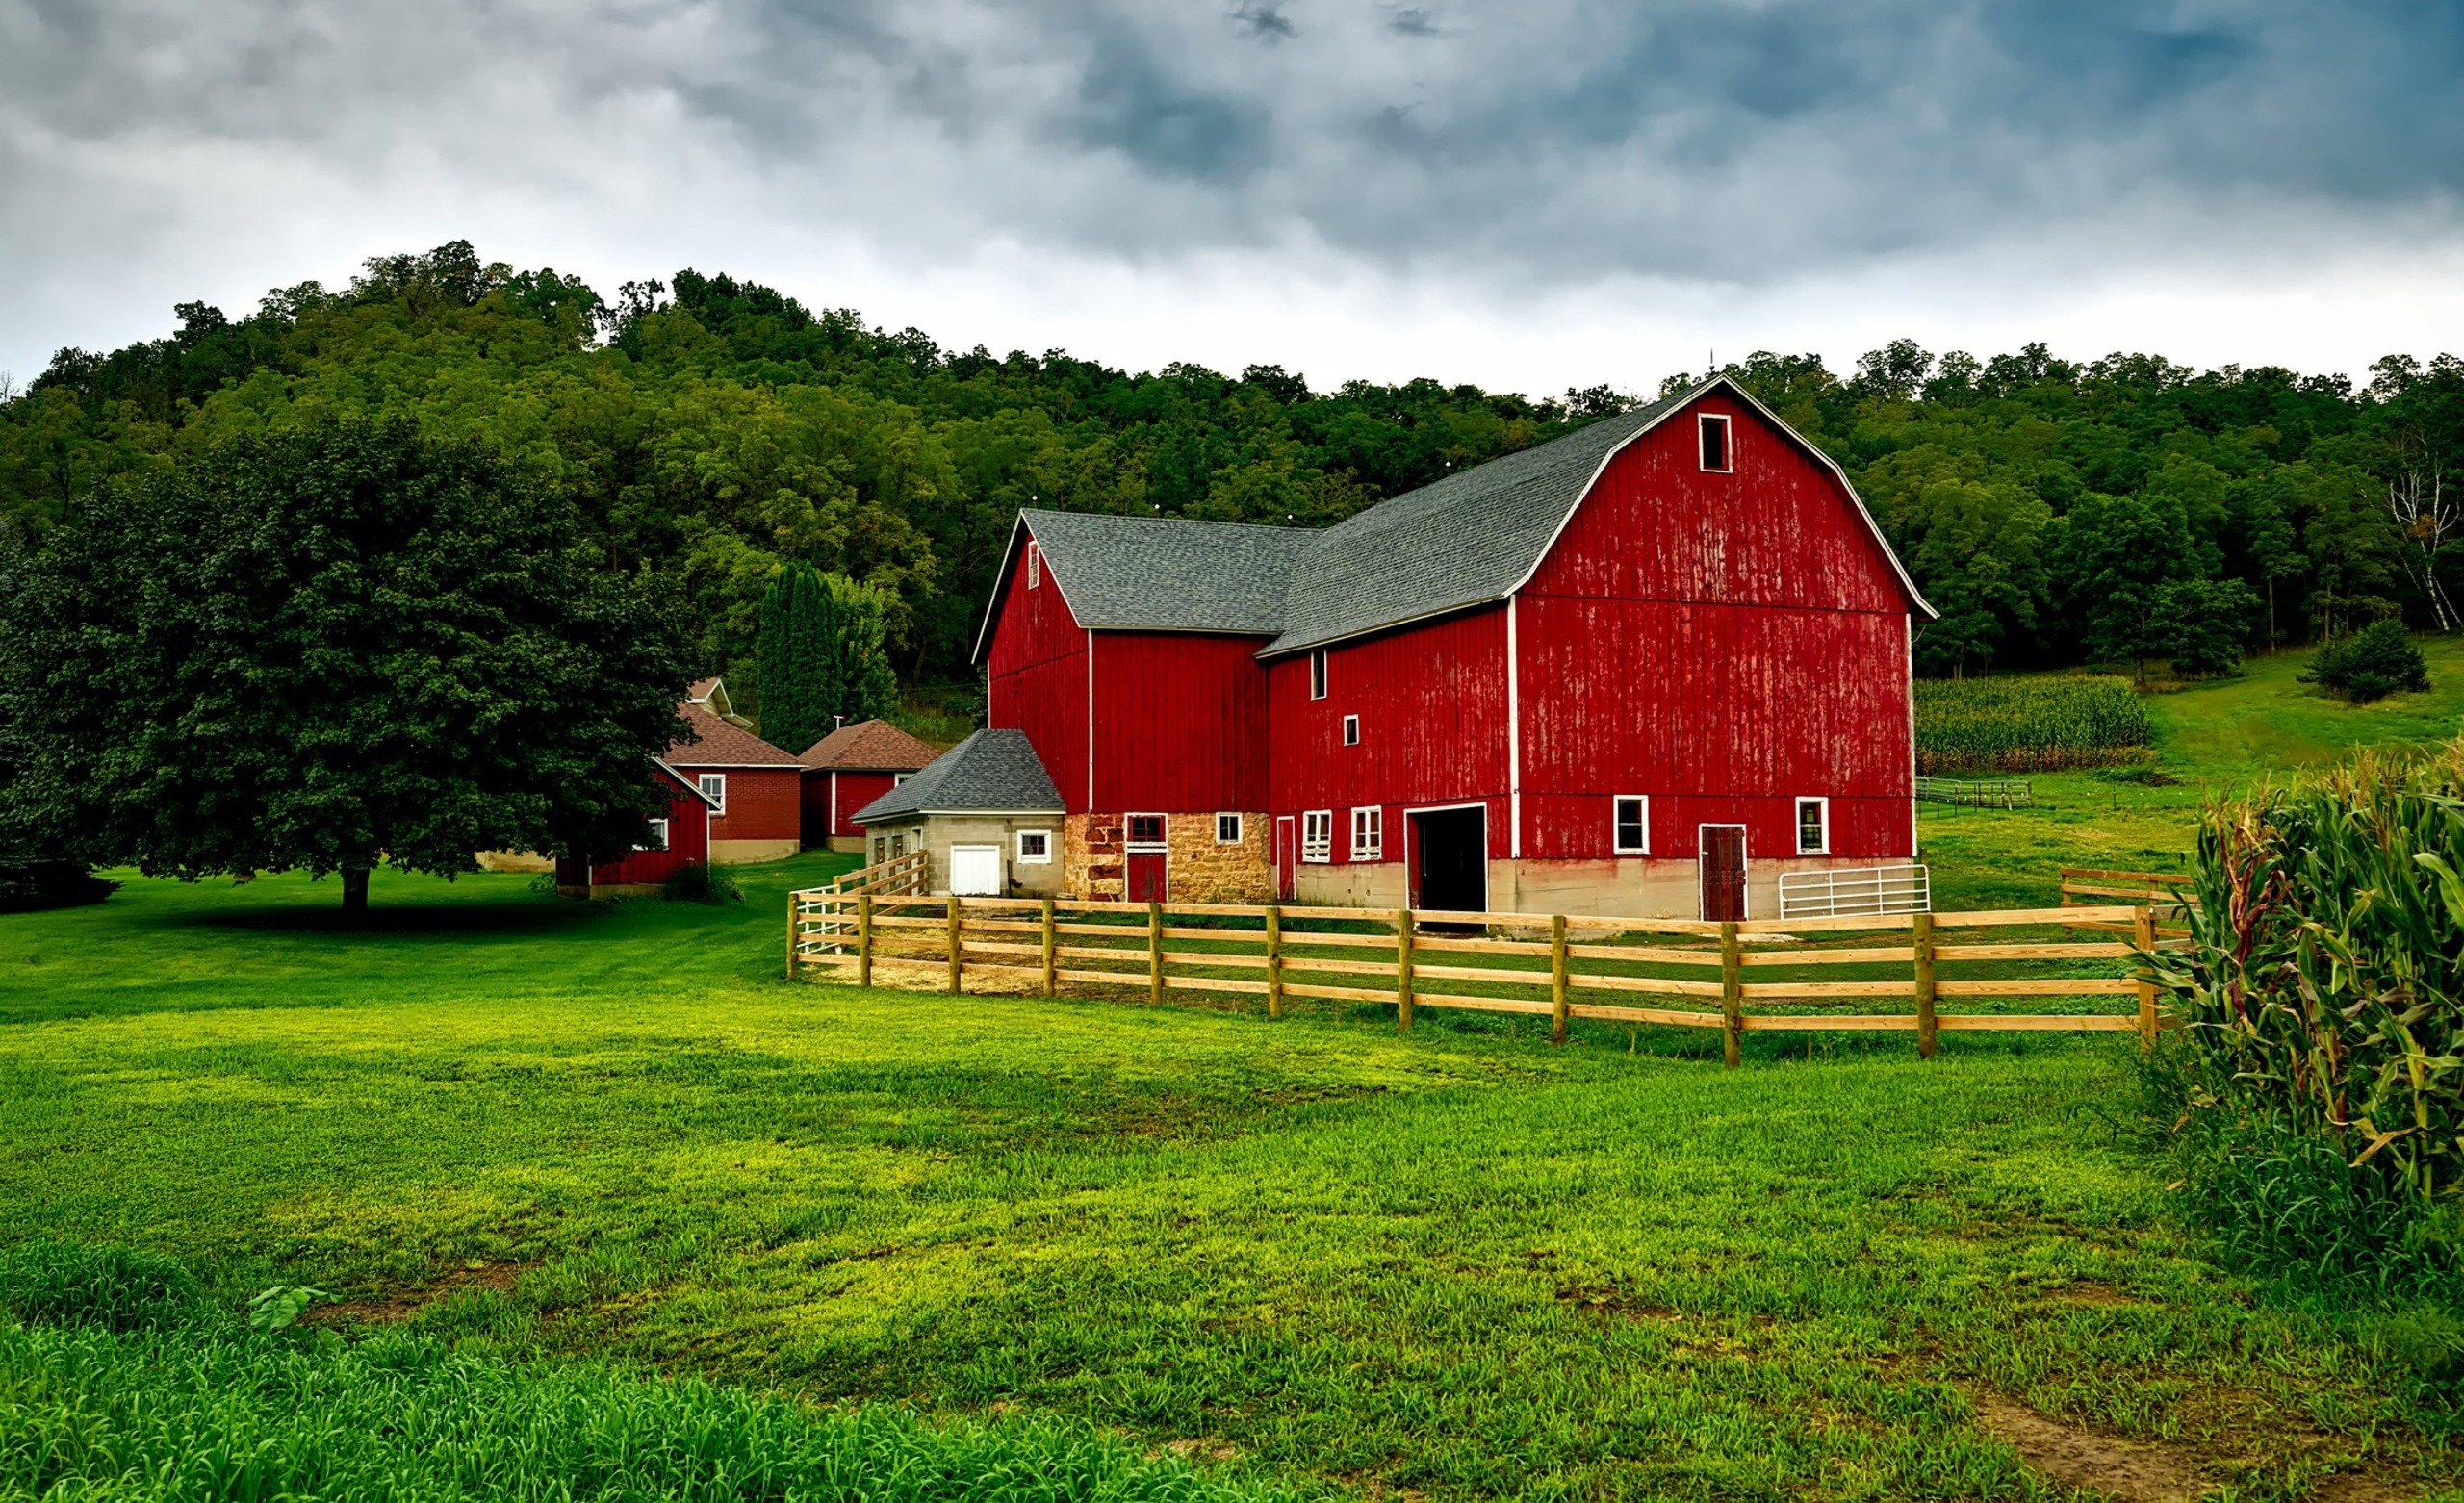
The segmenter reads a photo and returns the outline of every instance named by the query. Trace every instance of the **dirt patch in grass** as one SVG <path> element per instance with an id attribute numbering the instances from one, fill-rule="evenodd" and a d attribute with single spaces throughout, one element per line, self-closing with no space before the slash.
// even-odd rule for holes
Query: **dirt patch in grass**
<path id="1" fill-rule="evenodd" d="M 525 1265 L 512 1262 L 499 1262 L 456 1269 L 428 1284 L 404 1288 L 368 1299 L 337 1302 L 315 1306 L 301 1317 L 304 1324 L 339 1323 L 384 1324 L 407 1320 L 428 1305 L 452 1294 L 478 1289 L 509 1291 Z"/>
<path id="2" fill-rule="evenodd" d="M 2193 1457 L 2177 1446 L 2119 1439 L 2047 1417 L 2015 1401 L 1989 1393 L 1971 1393 L 1970 1399 L 1985 1428 L 2014 1448 L 2033 1472 L 2064 1486 L 2094 1490 L 2126 1503 L 2189 1503 L 2204 1491 Z"/>

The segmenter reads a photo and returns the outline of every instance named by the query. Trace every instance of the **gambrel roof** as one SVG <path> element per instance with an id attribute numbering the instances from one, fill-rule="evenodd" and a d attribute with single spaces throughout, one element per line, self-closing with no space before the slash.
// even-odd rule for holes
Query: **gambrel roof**
<path id="1" fill-rule="evenodd" d="M 978 644 L 980 660 L 1026 535 L 1037 540 L 1080 625 L 1090 629 L 1235 632 L 1271 637 L 1261 657 L 1301 650 L 1504 599 L 1529 580 L 1597 478 L 1616 452 L 1711 391 L 1724 388 L 1833 472 L 1920 618 L 1935 617 L 1839 467 L 1735 383 L 1719 375 L 1679 393 L 1373 505 L 1332 528 L 1308 530 L 1150 518 L 1022 511 Z"/>
<path id="2" fill-rule="evenodd" d="M 974 732 L 922 770 L 854 813 L 856 823 L 870 825 L 907 816 L 945 813 L 1063 813 L 1065 805 L 1025 733 L 1014 729 L 985 729 Z"/>

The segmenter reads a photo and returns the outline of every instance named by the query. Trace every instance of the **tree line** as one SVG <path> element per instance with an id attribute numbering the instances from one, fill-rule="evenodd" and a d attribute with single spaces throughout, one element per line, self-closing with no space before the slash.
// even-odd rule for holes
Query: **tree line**
<path id="1" fill-rule="evenodd" d="M 1026 504 L 1318 526 L 1460 469 L 1564 433 L 1638 399 L 1604 386 L 1543 399 L 1425 380 L 1318 390 L 1275 366 L 1126 372 L 1065 354 L 947 350 L 921 332 L 878 330 L 848 310 L 812 311 L 770 289 L 689 270 L 601 293 L 551 269 L 517 271 L 457 243 L 375 260 L 340 291 L 311 283 L 271 293 L 244 318 L 186 302 L 169 336 L 100 354 L 71 349 L 0 405 L 0 523 L 25 548 L 112 490 L 203 462 L 231 443 L 336 419 L 400 419 L 430 435 L 483 446 L 573 509 L 589 546 L 612 572 L 656 576 L 680 603 L 690 659 L 758 705 L 764 600 L 791 564 L 865 587 L 884 648 L 903 678 L 959 678 L 1014 513 Z M 2374 620 L 2451 629 L 2464 564 L 2454 533 L 2464 454 L 2464 361 L 2385 358 L 2365 383 L 2272 368 L 2196 371 L 2146 354 L 2070 363 L 2037 345 L 1985 360 L 1896 342 L 1837 375 L 1817 357 L 1758 353 L 1726 369 L 1843 465 L 1942 617 L 1918 639 L 1919 670 L 1932 675 L 2166 658 L 2189 672 L 2222 668 L 2244 650 L 2341 637 Z"/>

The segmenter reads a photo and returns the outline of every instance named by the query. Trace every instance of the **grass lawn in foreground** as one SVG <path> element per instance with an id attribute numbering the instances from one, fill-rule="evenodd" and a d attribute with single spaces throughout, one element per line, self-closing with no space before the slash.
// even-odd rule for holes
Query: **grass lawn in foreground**
<path id="1" fill-rule="evenodd" d="M 278 877 L 242 887 L 135 881 L 104 906 L 0 921 L 0 1237 L 127 1242 L 189 1259 L 229 1297 L 280 1279 L 338 1291 L 337 1331 L 402 1327 L 521 1358 L 588 1356 L 827 1399 L 912 1402 L 935 1414 L 1081 1419 L 1291 1483 L 1437 1497 L 2022 1497 L 2040 1489 L 1980 1412 L 2164 1441 L 2184 1472 L 2248 1497 L 2311 1496 L 2336 1472 L 2453 1496 L 2464 1465 L 2408 1375 L 2215 1270 L 2168 1220 L 2161 1172 L 2136 1140 L 2127 1042 L 1950 1037 L 1927 1064 L 1900 1038 L 1805 1043 L 1754 1035 L 1741 1072 L 1666 1054 L 1700 1042 L 1594 1027 L 1558 1052 L 1521 1020 L 1430 1017 L 1402 1038 L 1374 1011 L 1293 1015 L 863 991 L 778 980 L 783 891 L 844 864 L 813 859 L 748 873 L 744 905 L 568 904 L 504 876 L 445 883 L 379 873 L 370 930 L 341 930 L 334 889 Z"/>

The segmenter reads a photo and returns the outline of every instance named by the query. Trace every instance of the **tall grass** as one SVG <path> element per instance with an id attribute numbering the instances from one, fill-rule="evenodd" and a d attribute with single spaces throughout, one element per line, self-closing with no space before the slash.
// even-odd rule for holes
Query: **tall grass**
<path id="1" fill-rule="evenodd" d="M 2192 1188 L 2242 1262 L 2300 1283 L 2446 1290 L 2464 1303 L 2464 741 L 2423 760 L 2371 754 L 2209 810 L 2194 873 L 2199 904 L 2189 953 L 2160 959 L 2183 1030 L 2173 1053 L 2173 1083 Z"/>
<path id="2" fill-rule="evenodd" d="M 2127 678 L 2112 675 L 2034 675 L 1961 680 L 1919 680 L 1916 686 L 1916 740 L 1919 770 L 1927 774 L 1989 770 L 2047 772 L 2127 761 L 2149 742 L 2151 725 L 2143 702 Z"/>
<path id="3" fill-rule="evenodd" d="M 1047 1423 L 928 1424 L 905 1410 L 820 1411 L 786 1399 L 693 1380 L 650 1380 L 593 1365 L 523 1365 L 418 1337 L 385 1335 L 349 1346 L 329 1333 L 259 1334 L 195 1296 L 193 1284 L 144 1260 L 81 1250 L 40 1247 L 13 1285 L 0 1333 L 0 1498 L 127 1497 L 160 1501 L 347 1498 L 372 1503 L 545 1499 L 805 1500 L 838 1503 L 1295 1503 L 1292 1491 L 1209 1476 L 1082 1427 Z"/>

